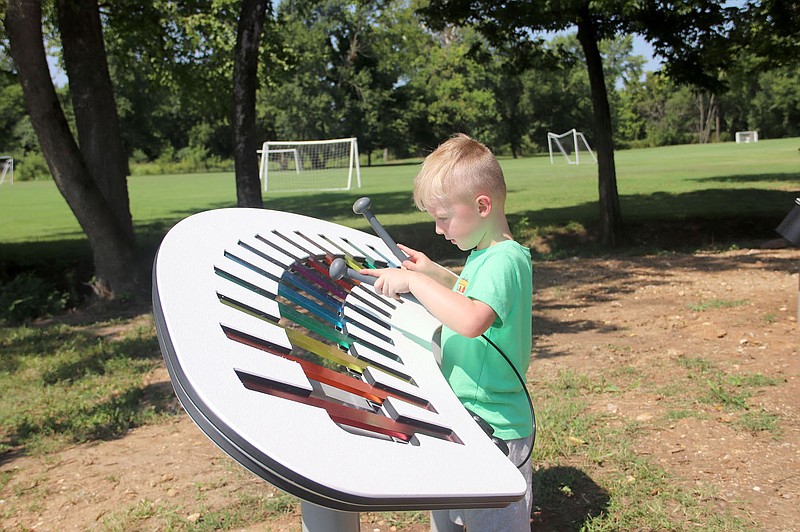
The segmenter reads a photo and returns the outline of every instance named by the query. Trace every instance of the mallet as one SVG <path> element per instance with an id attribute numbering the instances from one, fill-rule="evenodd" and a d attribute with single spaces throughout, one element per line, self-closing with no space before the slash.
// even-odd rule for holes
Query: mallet
<path id="1" fill-rule="evenodd" d="M 393 239 L 378 221 L 370 209 L 372 203 L 370 197 L 362 197 L 353 204 L 353 210 L 355 214 L 364 215 L 367 220 L 370 224 L 375 232 L 386 244 L 392 252 L 401 262 L 407 260 L 409 257 L 401 251 Z"/>
<path id="2" fill-rule="evenodd" d="M 362 274 L 348 267 L 345 260 L 341 258 L 338 258 L 333 260 L 329 268 L 329 274 L 331 279 L 335 280 L 339 280 L 346 276 L 347 277 L 354 280 L 372 285 L 374 285 L 376 278 Z"/>

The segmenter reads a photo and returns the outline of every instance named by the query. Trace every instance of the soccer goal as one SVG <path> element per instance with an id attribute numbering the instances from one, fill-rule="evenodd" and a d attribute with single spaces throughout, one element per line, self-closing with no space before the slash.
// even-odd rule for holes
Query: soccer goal
<path id="1" fill-rule="evenodd" d="M 259 177 L 263 182 L 263 191 L 323 191 L 350 190 L 355 182 L 356 187 L 361 188 L 361 182 L 357 139 L 353 138 L 307 141 L 265 141 L 259 151 L 260 159 Z"/>
<path id="2" fill-rule="evenodd" d="M 597 160 L 586 139 L 582 132 L 579 132 L 574 128 L 567 132 L 562 134 L 557 134 L 548 132 L 547 137 L 551 164 L 554 164 L 554 146 L 562 154 L 569 164 L 580 164 L 580 157 L 582 153 L 588 153 L 596 164 Z"/>
<path id="3" fill-rule="evenodd" d="M 5 182 L 8 177 L 11 185 L 13 186 L 14 176 L 14 161 L 13 157 L 9 156 L 0 156 L 0 186 Z"/>
<path id="4" fill-rule="evenodd" d="M 739 131 L 735 133 L 735 139 L 736 143 L 751 143 L 758 142 L 758 131 Z"/>

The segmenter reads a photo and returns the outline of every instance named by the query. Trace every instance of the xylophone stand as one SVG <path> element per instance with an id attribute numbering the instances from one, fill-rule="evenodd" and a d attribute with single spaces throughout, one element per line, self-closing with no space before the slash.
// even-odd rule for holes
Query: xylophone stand
<path id="1" fill-rule="evenodd" d="M 431 532 L 464 532 L 464 527 L 453 522 L 450 517 L 450 511 L 445 509 L 446 510 L 432 510 L 430 513 Z"/>
<path id="2" fill-rule="evenodd" d="M 302 520 L 302 532 L 360 532 L 360 513 L 340 511 L 324 507 L 302 500 L 301 504 Z M 451 520 L 449 510 L 431 510 L 430 515 L 430 532 L 463 532 L 464 528 Z"/>
<path id="3" fill-rule="evenodd" d="M 796 246 L 800 247 L 800 198 L 796 198 L 794 208 L 786 216 L 775 230 L 787 241 Z M 798 321 L 800 323 L 800 279 L 798 285 L 797 313 Z"/>
<path id="4" fill-rule="evenodd" d="M 302 532 L 359 532 L 360 528 L 360 514 L 357 512 L 350 512 L 340 511 L 324 507 L 302 500 L 301 504 L 302 520 Z"/>

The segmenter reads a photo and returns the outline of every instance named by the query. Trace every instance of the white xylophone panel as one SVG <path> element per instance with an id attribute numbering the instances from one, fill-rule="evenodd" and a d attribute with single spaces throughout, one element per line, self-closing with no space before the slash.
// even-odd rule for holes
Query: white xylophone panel
<path id="1" fill-rule="evenodd" d="M 358 381 L 367 384 L 397 383 L 398 377 L 384 372 L 396 369 L 412 378 L 395 388 L 414 391 L 431 403 L 429 411 L 393 396 L 379 408 L 359 398 L 326 397 L 327 385 L 314 384 L 299 363 L 258 348 L 259 342 L 296 354 L 288 334 L 296 334 L 269 320 L 283 316 L 275 294 L 294 287 L 277 281 L 293 262 L 325 251 L 307 239 L 294 245 L 285 239 L 302 233 L 314 241 L 326 234 L 334 242 L 346 241 L 348 253 L 355 249 L 388 257 L 392 255 L 380 238 L 331 223 L 297 215 L 257 209 L 222 209 L 198 214 L 179 222 L 164 238 L 154 264 L 154 312 L 159 340 L 177 395 L 192 418 L 213 441 L 245 467 L 283 489 L 315 504 L 341 510 L 397 510 L 500 506 L 519 499 L 527 489 L 520 473 L 474 422 L 449 389 L 434 360 L 430 344 L 439 323 L 415 302 L 386 300 L 364 285 L 353 288 L 345 300 L 350 307 L 359 307 L 375 318 L 367 318 L 351 310 L 345 313 L 353 333 L 370 329 L 388 337 L 388 342 L 366 332 L 369 341 L 396 354 L 400 361 L 391 360 L 357 338 L 342 337 L 355 343 L 348 354 L 364 353 L 359 362 L 368 366 Z M 428 426 L 452 428 L 456 441 L 419 431 L 407 442 L 336 424 L 326 408 L 244 386 L 242 374 L 295 394 L 365 412 L 391 419 L 392 415 Z M 227 330 L 255 340 L 253 345 L 232 340 Z M 369 363 L 370 358 L 383 363 L 384 370 Z M 390 329 L 381 328 L 376 321 L 390 324 Z"/>

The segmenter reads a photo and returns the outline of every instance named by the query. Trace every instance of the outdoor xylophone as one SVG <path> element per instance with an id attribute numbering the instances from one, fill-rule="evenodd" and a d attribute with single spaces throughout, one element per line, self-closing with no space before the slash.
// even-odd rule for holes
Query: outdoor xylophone
<path id="1" fill-rule="evenodd" d="M 317 506 L 344 512 L 496 507 L 521 499 L 527 487 L 521 475 L 472 418 L 451 391 L 435 362 L 433 337 L 441 324 L 413 299 L 396 300 L 377 295 L 371 286 L 350 278 L 332 279 L 328 272 L 332 261 L 342 257 L 350 268 L 398 266 L 398 261 L 383 240 L 367 233 L 304 216 L 259 209 L 221 209 L 196 214 L 178 223 L 165 237 L 159 249 L 153 269 L 153 304 L 158 339 L 177 396 L 189 415 L 213 442 L 240 464 L 268 482 Z"/>

